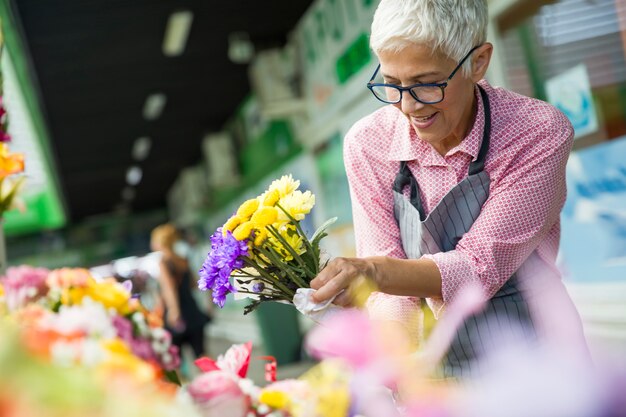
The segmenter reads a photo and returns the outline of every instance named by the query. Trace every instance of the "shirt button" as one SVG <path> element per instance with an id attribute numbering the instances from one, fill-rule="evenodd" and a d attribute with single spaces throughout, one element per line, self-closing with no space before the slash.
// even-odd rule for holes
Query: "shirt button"
<path id="1" fill-rule="evenodd" d="M 452 171 L 451 172 L 453 171 L 453 167 L 451 166 L 447 166 L 448 171 Z"/>

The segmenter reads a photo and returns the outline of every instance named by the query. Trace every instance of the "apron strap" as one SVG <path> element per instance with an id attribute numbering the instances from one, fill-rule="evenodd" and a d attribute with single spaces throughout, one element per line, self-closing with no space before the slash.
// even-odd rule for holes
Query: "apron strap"
<path id="1" fill-rule="evenodd" d="M 416 180 L 408 168 L 407 161 L 400 161 L 400 169 L 394 180 L 393 186 L 393 190 L 401 194 L 402 194 L 405 186 L 410 185 L 410 199 L 411 205 L 417 209 L 422 220 L 425 218 L 423 211 L 419 194 L 419 186 Z"/>
<path id="2" fill-rule="evenodd" d="M 482 142 L 477 159 L 470 164 L 469 169 L 469 175 L 474 175 L 483 171 L 486 156 L 489 146 L 491 127 L 491 115 L 489 99 L 484 89 L 479 85 L 477 85 L 482 98 L 484 111 L 484 125 Z"/>

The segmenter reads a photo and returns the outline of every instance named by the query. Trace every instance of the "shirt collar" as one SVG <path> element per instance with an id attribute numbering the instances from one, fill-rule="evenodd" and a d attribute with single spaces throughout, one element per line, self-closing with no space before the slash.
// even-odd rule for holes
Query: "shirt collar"
<path id="1" fill-rule="evenodd" d="M 391 161 L 405 161 L 418 160 L 420 165 L 424 166 L 443 165 L 447 165 L 444 158 L 429 144 L 419 139 L 413 128 L 410 125 L 405 115 L 396 109 L 399 114 L 398 119 L 393 133 L 393 137 L 387 159 Z M 477 86 L 475 89 L 475 94 L 477 101 L 477 107 L 475 119 L 471 130 L 461 143 L 449 151 L 446 155 L 446 157 L 462 152 L 471 156 L 473 161 L 477 158 L 482 141 L 484 122 L 484 108 L 481 96 Z M 487 82 L 481 80 L 479 83 L 488 93 L 490 89 Z"/>

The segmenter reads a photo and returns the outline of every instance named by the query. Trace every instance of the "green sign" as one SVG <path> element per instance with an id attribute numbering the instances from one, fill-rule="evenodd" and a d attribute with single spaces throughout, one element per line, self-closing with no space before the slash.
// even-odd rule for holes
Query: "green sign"
<path id="1" fill-rule="evenodd" d="M 35 232 L 41 230 L 58 228 L 65 225 L 66 219 L 50 149 L 48 132 L 42 114 L 40 104 L 34 89 L 34 81 L 30 78 L 31 70 L 27 61 L 25 46 L 19 36 L 8 0 L 0 0 L 0 15 L 5 43 L 0 65 L 4 81 L 4 98 L 10 122 L 8 131 L 12 137 L 11 151 L 25 153 L 25 174 L 27 178 L 21 193 L 26 209 L 23 213 L 15 210 L 5 213 L 4 228 L 7 236 Z"/>

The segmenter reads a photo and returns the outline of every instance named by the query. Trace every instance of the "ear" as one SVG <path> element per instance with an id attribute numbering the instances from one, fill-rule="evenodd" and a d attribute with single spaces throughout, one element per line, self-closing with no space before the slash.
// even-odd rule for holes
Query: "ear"
<path id="1" fill-rule="evenodd" d="M 483 79 L 487 71 L 491 58 L 493 51 L 493 45 L 487 42 L 478 48 L 474 53 L 472 59 L 472 70 L 471 77 L 474 82 L 478 82 L 479 80 Z"/>

